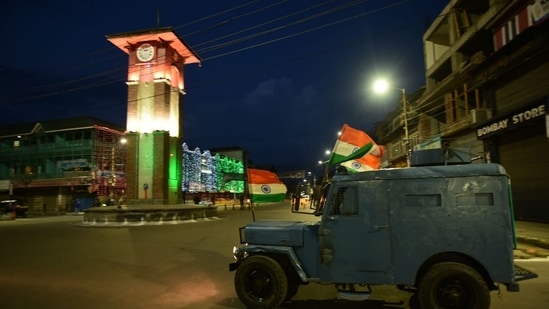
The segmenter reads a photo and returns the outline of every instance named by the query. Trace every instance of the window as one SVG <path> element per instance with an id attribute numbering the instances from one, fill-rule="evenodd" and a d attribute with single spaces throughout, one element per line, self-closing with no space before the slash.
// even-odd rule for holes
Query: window
<path id="1" fill-rule="evenodd" d="M 493 206 L 494 202 L 493 193 L 484 193 L 464 194 L 460 193 L 455 195 L 456 201 L 456 206 Z"/>
<path id="2" fill-rule="evenodd" d="M 65 135 L 65 139 L 66 141 L 70 141 L 74 140 L 74 136 L 72 132 L 66 132 Z"/>
<path id="3" fill-rule="evenodd" d="M 358 202 L 358 189 L 355 187 L 340 187 L 337 191 L 333 201 L 333 206 L 331 210 L 330 215 L 342 215 L 349 216 L 358 215 L 358 211 L 359 207 Z"/>
<path id="4" fill-rule="evenodd" d="M 441 207 L 442 205 L 441 198 L 441 194 L 406 194 L 405 197 L 405 206 L 412 207 Z"/>
<path id="5" fill-rule="evenodd" d="M 74 132 L 74 140 L 82 140 L 83 133 L 81 131 L 78 131 Z"/>
<path id="6" fill-rule="evenodd" d="M 331 215 L 338 215 L 341 213 L 341 209 L 343 204 L 344 199 L 344 195 L 346 188 L 339 188 L 334 198 L 333 199 L 332 208 L 330 214 Z"/>

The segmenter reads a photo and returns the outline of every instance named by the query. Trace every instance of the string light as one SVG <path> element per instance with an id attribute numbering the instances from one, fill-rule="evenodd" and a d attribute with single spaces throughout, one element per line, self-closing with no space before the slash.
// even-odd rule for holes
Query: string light
<path id="1" fill-rule="evenodd" d="M 182 191 L 189 192 L 221 192 L 244 193 L 244 163 L 233 158 L 222 156 L 218 154 L 212 155 L 208 149 L 203 152 L 198 147 L 193 150 L 189 149 L 187 144 L 183 143 L 182 173 Z M 225 174 L 235 175 L 239 174 L 243 176 L 238 179 L 224 179 Z"/>

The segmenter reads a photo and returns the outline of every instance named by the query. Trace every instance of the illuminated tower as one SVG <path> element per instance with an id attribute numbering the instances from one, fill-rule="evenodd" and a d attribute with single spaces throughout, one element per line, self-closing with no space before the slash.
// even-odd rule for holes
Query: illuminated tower
<path id="1" fill-rule="evenodd" d="M 108 35 L 106 39 L 128 54 L 129 58 L 127 83 L 128 87 L 127 129 L 127 159 L 126 166 L 127 190 L 126 194 L 128 202 L 136 201 L 157 204 L 172 204 L 181 203 L 182 198 L 181 185 L 182 132 L 184 81 L 183 69 L 185 64 L 200 63 L 200 59 L 175 33 L 171 28 L 156 28 L 148 30 Z"/>

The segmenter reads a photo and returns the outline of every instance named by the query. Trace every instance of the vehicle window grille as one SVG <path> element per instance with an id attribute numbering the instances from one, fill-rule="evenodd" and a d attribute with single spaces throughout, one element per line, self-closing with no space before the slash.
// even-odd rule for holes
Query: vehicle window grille
<path id="1" fill-rule="evenodd" d="M 442 199 L 440 194 L 406 194 L 405 197 L 405 205 L 411 207 L 442 207 Z"/>
<path id="2" fill-rule="evenodd" d="M 357 188 L 353 187 L 343 187 L 338 189 L 334 200 L 333 207 L 331 211 L 331 215 L 342 215 L 349 216 L 358 215 L 359 211 L 358 198 L 358 192 Z"/>
<path id="3" fill-rule="evenodd" d="M 456 203 L 457 206 L 493 206 L 494 202 L 493 193 L 484 193 L 464 194 L 460 193 L 455 195 Z"/>

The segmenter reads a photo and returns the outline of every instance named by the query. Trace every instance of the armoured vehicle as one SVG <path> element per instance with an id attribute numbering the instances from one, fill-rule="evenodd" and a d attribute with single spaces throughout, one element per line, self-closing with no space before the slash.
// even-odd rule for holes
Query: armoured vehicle
<path id="1" fill-rule="evenodd" d="M 498 290 L 501 284 L 509 291 L 519 291 L 519 281 L 537 276 L 513 264 L 513 253 L 516 243 L 510 179 L 502 165 L 496 164 L 469 164 L 464 165 L 430 166 L 380 170 L 352 174 L 336 173 L 324 188 L 314 212 L 321 219 L 316 221 L 257 221 L 240 228 L 240 244 L 232 249 L 235 261 L 229 265 L 229 271 L 235 271 L 234 286 L 239 299 L 249 308 L 275 308 L 295 296 L 300 285 L 312 283 L 333 283 L 340 298 L 354 300 L 367 299 L 373 285 L 394 285 L 415 293 L 414 298 L 422 309 L 455 308 L 490 308 L 490 291 Z"/>

